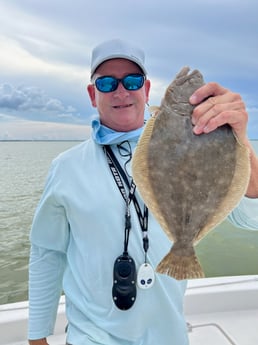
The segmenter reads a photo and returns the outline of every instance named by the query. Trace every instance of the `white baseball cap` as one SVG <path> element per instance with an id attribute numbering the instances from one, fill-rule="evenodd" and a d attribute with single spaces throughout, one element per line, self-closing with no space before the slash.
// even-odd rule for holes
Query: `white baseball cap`
<path id="1" fill-rule="evenodd" d="M 91 77 L 99 65 L 108 60 L 116 58 L 123 58 L 131 61 L 137 64 L 142 70 L 145 75 L 147 74 L 144 64 L 145 60 L 145 55 L 143 51 L 139 48 L 135 46 L 128 42 L 124 41 L 120 39 L 115 39 L 107 41 L 100 44 L 94 48 L 92 52 L 91 63 Z"/>

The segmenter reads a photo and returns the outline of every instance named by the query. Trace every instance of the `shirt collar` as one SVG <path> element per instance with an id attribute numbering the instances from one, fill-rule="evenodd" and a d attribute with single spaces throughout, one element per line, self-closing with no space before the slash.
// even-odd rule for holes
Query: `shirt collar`
<path id="1" fill-rule="evenodd" d="M 119 132 L 107 127 L 100 123 L 100 122 L 99 118 L 97 118 L 92 121 L 91 126 L 92 124 L 92 136 L 94 141 L 99 144 L 103 145 L 107 145 L 118 144 L 122 142 L 127 140 L 130 141 L 138 141 L 139 138 L 143 130 L 144 126 L 139 128 L 138 129 L 126 132 Z"/>

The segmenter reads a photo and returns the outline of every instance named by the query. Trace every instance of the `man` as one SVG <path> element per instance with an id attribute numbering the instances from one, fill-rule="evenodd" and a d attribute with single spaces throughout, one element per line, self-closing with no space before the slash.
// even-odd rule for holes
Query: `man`
<path id="1" fill-rule="evenodd" d="M 110 40 L 93 49 L 91 65 L 91 83 L 88 90 L 92 105 L 98 109 L 99 119 L 93 121 L 92 138 L 60 155 L 52 164 L 43 194 L 35 214 L 31 234 L 31 248 L 29 294 L 30 302 L 29 341 L 31 345 L 47 344 L 47 338 L 53 331 L 58 303 L 62 288 L 66 296 L 66 310 L 68 322 L 67 343 L 75 345 L 100 344 L 111 345 L 132 345 L 167 344 L 188 345 L 187 329 L 183 314 L 183 299 L 186 281 L 177 281 L 167 276 L 153 273 L 158 263 L 168 251 L 171 244 L 153 216 L 149 214 L 131 180 L 130 159 L 144 125 L 144 108 L 149 98 L 150 82 L 146 77 L 143 51 L 121 40 Z M 258 229 L 258 221 L 255 214 L 247 216 L 244 210 L 247 203 L 257 203 L 258 191 L 258 160 L 246 136 L 247 116 L 244 104 L 240 97 L 215 83 L 208 83 L 196 91 L 189 100 L 197 105 L 193 114 L 194 134 L 207 133 L 226 123 L 230 124 L 239 138 L 250 150 L 252 172 L 246 196 L 230 217 L 240 226 L 250 226 Z M 148 267 L 147 282 L 141 270 L 143 264 Z"/>

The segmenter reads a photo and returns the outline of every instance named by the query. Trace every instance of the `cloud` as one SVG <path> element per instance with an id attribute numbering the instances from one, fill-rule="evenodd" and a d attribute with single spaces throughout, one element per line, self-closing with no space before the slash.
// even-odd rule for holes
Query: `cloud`
<path id="1" fill-rule="evenodd" d="M 22 116 L 25 112 L 28 116 L 29 113 L 35 114 L 36 111 L 39 117 L 41 115 L 46 117 L 46 118 L 58 121 L 62 118 L 70 121 L 71 122 L 77 122 L 80 120 L 80 116 L 77 112 L 76 108 L 70 105 L 66 106 L 62 101 L 58 99 L 52 98 L 43 90 L 37 87 L 21 85 L 16 87 L 10 84 L 2 84 L 0 87 L 0 109 L 6 110 L 12 113 L 16 112 Z"/>
<path id="2" fill-rule="evenodd" d="M 207 81 L 216 81 L 242 95 L 249 109 L 257 109 L 258 52 L 257 37 L 258 23 L 257 18 L 258 4 L 257 0 L 209 0 L 182 0 L 178 2 L 163 0 L 133 0 L 121 3 L 117 0 L 102 1 L 68 0 L 43 1 L 25 0 L 14 0 L 0 3 L 0 16 L 1 26 L 0 43 L 1 47 L 0 62 L 1 83 L 11 86 L 13 94 L 1 99 L 2 109 L 18 117 L 43 121 L 85 121 L 89 124 L 93 110 L 84 89 L 89 80 L 89 67 L 91 50 L 97 43 L 118 36 L 143 47 L 146 54 L 146 64 L 152 84 L 150 104 L 159 104 L 166 87 L 180 68 L 184 65 L 200 69 Z M 252 128 L 256 128 L 257 114 L 250 110 L 251 131 L 254 136 Z"/>

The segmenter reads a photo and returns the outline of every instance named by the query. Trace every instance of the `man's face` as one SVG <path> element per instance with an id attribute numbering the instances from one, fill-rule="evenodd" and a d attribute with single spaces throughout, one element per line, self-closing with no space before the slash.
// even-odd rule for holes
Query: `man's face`
<path id="1" fill-rule="evenodd" d="M 141 127 L 144 122 L 144 113 L 145 105 L 148 101 L 150 85 L 150 81 L 146 80 L 142 88 L 136 91 L 129 91 L 125 89 L 121 83 L 119 83 L 118 87 L 115 91 L 107 93 L 103 93 L 97 90 L 96 86 L 92 84 L 88 86 L 88 92 L 91 100 L 92 106 L 97 107 L 100 116 L 100 120 L 102 124 L 117 131 L 130 131 Z M 120 79 L 129 74 L 142 73 L 141 69 L 134 63 L 128 60 L 119 58 L 106 61 L 98 67 L 94 75 L 94 80 L 102 76 L 112 76 Z"/>

